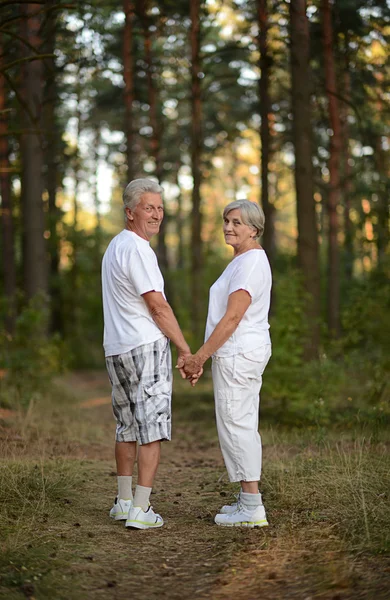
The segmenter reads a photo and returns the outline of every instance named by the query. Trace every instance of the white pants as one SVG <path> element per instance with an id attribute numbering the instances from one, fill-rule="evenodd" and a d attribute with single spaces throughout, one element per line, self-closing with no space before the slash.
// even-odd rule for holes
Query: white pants
<path id="1" fill-rule="evenodd" d="M 269 344 L 247 353 L 226 357 L 213 357 L 212 366 L 212 372 L 215 402 L 216 420 L 220 445 L 230 481 L 234 482 L 243 481 L 259 481 L 261 476 L 262 454 L 261 439 L 258 430 L 259 404 L 260 399 L 259 394 L 262 383 L 262 375 L 271 355 L 271 345 Z"/>

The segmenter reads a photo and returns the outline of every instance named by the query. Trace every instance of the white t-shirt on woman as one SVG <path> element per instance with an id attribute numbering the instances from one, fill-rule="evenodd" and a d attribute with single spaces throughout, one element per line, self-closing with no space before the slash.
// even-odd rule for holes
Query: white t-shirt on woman
<path id="1" fill-rule="evenodd" d="M 104 344 L 105 356 L 110 356 L 125 353 L 139 346 L 151 343 L 164 336 L 163 332 L 158 328 L 151 315 L 142 294 L 153 290 L 164 294 L 164 281 L 157 262 L 157 258 L 148 241 L 128 230 L 122 230 L 110 243 L 103 257 L 102 270 L 103 303 L 104 319 Z"/>
<path id="2" fill-rule="evenodd" d="M 268 259 L 263 249 L 252 249 L 234 258 L 229 264 L 219 278 L 210 289 L 208 315 L 206 325 L 205 342 L 209 338 L 218 323 L 226 313 L 229 295 L 241 289 L 245 290 L 251 295 L 251 303 L 244 315 L 236 330 L 228 340 L 215 352 L 215 356 L 224 357 L 251 351 L 263 345 L 271 343 L 269 331 L 268 315 L 270 303 L 272 276 Z"/>

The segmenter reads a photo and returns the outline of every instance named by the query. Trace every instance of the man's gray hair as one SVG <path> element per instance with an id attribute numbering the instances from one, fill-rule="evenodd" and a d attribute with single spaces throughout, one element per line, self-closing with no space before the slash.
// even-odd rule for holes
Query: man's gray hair
<path id="1" fill-rule="evenodd" d="M 124 209 L 129 208 L 130 210 L 134 210 L 140 201 L 143 194 L 148 193 L 163 194 L 163 188 L 156 182 L 152 180 L 145 178 L 139 178 L 131 181 L 126 187 L 123 193 L 123 199 Z"/>
<path id="2" fill-rule="evenodd" d="M 263 210 L 257 203 L 249 201 L 245 199 L 237 200 L 230 203 L 224 208 L 223 215 L 223 219 L 231 211 L 235 209 L 239 209 L 242 222 L 257 232 L 255 238 L 260 238 L 264 230 L 265 218 Z"/>

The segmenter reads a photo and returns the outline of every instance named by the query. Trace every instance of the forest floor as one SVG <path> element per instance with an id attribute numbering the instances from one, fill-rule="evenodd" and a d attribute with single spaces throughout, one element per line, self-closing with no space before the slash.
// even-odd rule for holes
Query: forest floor
<path id="1" fill-rule="evenodd" d="M 386 599 L 390 594 L 390 561 L 384 552 L 386 484 L 386 443 L 352 435 L 325 438 L 318 431 L 281 433 L 264 421 L 264 458 L 263 496 L 270 527 L 252 530 L 218 527 L 212 521 L 219 507 L 232 499 L 236 488 L 228 482 L 217 442 L 213 416 L 211 385 L 207 378 L 193 391 L 186 382 L 177 381 L 174 402 L 173 441 L 162 445 L 162 458 L 151 501 L 166 523 L 161 529 L 152 531 L 125 530 L 124 524 L 107 518 L 117 490 L 113 454 L 114 424 L 105 372 L 70 373 L 58 380 L 51 396 L 32 403 L 26 413 L 6 413 L 0 421 L 0 442 L 2 473 L 0 497 L 0 598 L 11 600 L 23 598 L 56 600 L 111 599 L 155 600 L 159 599 L 266 600 L 292 599 L 309 600 Z"/>

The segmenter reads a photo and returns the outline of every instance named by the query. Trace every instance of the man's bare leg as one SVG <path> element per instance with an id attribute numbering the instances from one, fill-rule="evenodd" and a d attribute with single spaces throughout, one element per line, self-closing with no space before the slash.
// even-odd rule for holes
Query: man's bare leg
<path id="1" fill-rule="evenodd" d="M 115 456 L 117 468 L 117 476 L 132 476 L 137 452 L 137 442 L 116 442 L 115 447 Z"/>
<path id="2" fill-rule="evenodd" d="M 153 485 L 154 478 L 156 474 L 160 459 L 161 449 L 161 442 L 160 440 L 140 446 L 138 450 L 138 485 L 146 487 L 152 487 Z"/>

